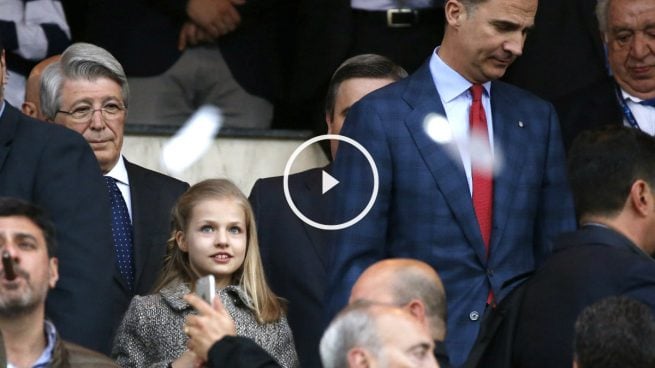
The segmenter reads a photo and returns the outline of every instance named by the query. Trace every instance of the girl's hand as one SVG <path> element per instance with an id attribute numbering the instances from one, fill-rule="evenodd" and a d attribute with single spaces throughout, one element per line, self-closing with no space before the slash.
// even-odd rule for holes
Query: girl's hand
<path id="1" fill-rule="evenodd" d="M 184 332 L 188 336 L 187 347 L 201 359 L 206 361 L 208 352 L 213 344 L 227 335 L 236 335 L 235 323 L 223 305 L 219 296 L 215 296 L 213 303 L 213 308 L 198 296 L 194 294 L 186 294 L 183 299 L 197 310 L 198 315 L 188 317 L 185 323 Z"/>

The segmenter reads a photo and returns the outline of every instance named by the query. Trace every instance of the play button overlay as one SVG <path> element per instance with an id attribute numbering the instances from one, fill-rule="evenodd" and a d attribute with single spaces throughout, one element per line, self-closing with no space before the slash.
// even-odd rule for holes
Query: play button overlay
<path id="1" fill-rule="evenodd" d="M 322 171 L 322 194 L 324 194 L 334 187 L 339 184 L 339 181 L 329 174 L 323 170 Z"/>
<path id="2" fill-rule="evenodd" d="M 292 154 L 288 160 L 285 167 L 283 177 L 283 186 L 285 198 L 289 206 L 297 217 L 307 224 L 313 227 L 324 230 L 340 230 L 354 225 L 366 216 L 373 206 L 378 195 L 379 183 L 379 177 L 377 167 L 370 153 L 358 142 L 348 137 L 334 134 L 327 134 L 312 138 L 302 143 Z M 324 140 L 338 140 L 349 144 L 355 147 L 366 159 L 371 169 L 373 178 L 373 183 L 372 192 L 368 202 L 361 212 L 356 216 L 349 220 L 338 224 L 325 224 L 314 221 L 303 214 L 297 207 L 292 198 L 289 188 L 289 175 L 294 162 L 303 150 L 309 146 Z M 336 186 L 340 184 L 339 180 L 326 172 L 322 170 L 321 181 L 322 196 L 324 195 Z"/>

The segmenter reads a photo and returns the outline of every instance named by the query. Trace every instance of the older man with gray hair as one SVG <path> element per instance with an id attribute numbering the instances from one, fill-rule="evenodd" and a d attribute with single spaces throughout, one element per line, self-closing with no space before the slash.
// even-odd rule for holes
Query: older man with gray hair
<path id="1" fill-rule="evenodd" d="M 111 295 L 114 300 L 114 313 L 112 317 L 97 321 L 116 328 L 132 297 L 149 293 L 161 269 L 170 227 L 170 212 L 178 197 L 188 188 L 188 184 L 129 162 L 121 154 L 129 97 L 129 89 L 126 76 L 120 63 L 106 50 L 88 43 L 74 43 L 63 52 L 60 60 L 48 66 L 43 72 L 41 83 L 41 110 L 46 119 L 76 131 L 84 137 L 91 147 L 103 173 L 112 211 L 111 223 L 116 267 Z"/>
<path id="2" fill-rule="evenodd" d="M 655 135 L 655 41 L 652 30 L 655 19 L 655 3 L 651 0 L 599 0 L 596 7 L 596 17 L 607 54 L 607 60 L 610 71 L 606 78 L 562 99 L 559 110 L 565 146 L 569 147 L 573 141 L 582 131 L 589 130 L 605 125 L 623 125 L 641 130 L 651 135 Z"/>
<path id="3" fill-rule="evenodd" d="M 387 305 L 370 303 L 361 301 L 350 304 L 337 315 L 326 330 L 321 340 L 320 347 L 321 358 L 324 368 L 391 367 L 401 366 L 406 367 L 439 367 L 432 352 L 434 344 L 427 329 L 403 309 Z"/>

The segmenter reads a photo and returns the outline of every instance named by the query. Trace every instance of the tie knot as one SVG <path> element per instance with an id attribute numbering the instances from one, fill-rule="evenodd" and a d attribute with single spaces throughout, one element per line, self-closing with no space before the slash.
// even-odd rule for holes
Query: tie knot
<path id="1" fill-rule="evenodd" d="M 484 87 L 480 84 L 475 84 L 470 88 L 471 92 L 473 101 L 480 101 L 483 91 Z"/>

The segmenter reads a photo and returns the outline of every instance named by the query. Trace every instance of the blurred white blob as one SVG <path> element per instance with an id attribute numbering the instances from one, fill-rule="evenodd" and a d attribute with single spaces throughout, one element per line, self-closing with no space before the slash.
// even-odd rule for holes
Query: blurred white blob
<path id="1" fill-rule="evenodd" d="M 467 139 L 467 137 L 456 139 L 447 118 L 440 114 L 432 113 L 425 116 L 423 123 L 424 129 L 427 135 L 436 143 L 441 144 L 452 160 L 461 162 L 462 159 L 458 147 L 461 144 L 468 144 L 468 153 L 470 156 L 472 166 L 490 173 L 492 170 L 497 176 L 503 168 L 504 158 L 500 146 L 495 146 L 493 150 L 493 154 L 489 154 L 489 139 L 487 135 L 473 134 Z"/>
<path id="2" fill-rule="evenodd" d="M 500 146 L 494 146 L 493 152 L 490 151 L 489 144 L 489 138 L 487 134 L 481 134 L 478 132 L 472 132 L 469 138 L 469 149 L 472 167 L 489 174 L 493 173 L 497 176 L 503 168 L 504 159 L 501 148 Z"/>
<path id="3" fill-rule="evenodd" d="M 433 113 L 429 113 L 425 118 L 423 123 L 425 132 L 431 139 L 440 144 L 446 144 L 453 140 L 453 136 L 451 128 L 449 123 L 445 116 L 439 114 Z"/>
<path id="4" fill-rule="evenodd" d="M 223 123 L 223 119 L 221 111 L 218 107 L 211 105 L 203 105 L 195 112 L 173 137 L 164 144 L 161 156 L 161 162 L 164 169 L 174 175 L 179 174 L 198 160 L 209 148 L 213 142 Z"/>

